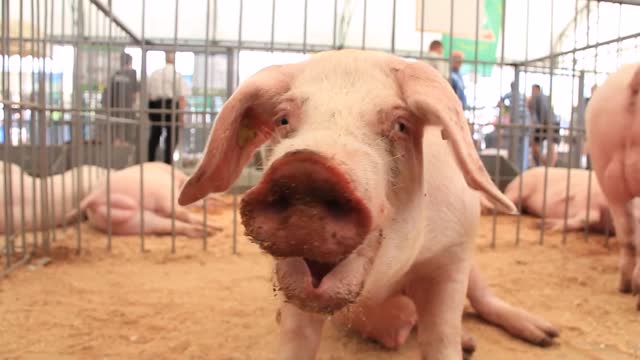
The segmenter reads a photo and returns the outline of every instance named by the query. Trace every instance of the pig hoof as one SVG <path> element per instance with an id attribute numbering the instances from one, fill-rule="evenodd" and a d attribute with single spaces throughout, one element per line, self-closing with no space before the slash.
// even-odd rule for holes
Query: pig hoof
<path id="1" fill-rule="evenodd" d="M 631 293 L 632 289 L 631 280 L 623 277 L 620 282 L 619 288 L 619 292 L 624 293 L 622 294 L 627 294 Z"/>
<path id="2" fill-rule="evenodd" d="M 396 331 L 398 332 L 391 332 L 388 336 L 384 336 L 379 339 L 380 344 L 386 348 L 392 350 L 396 350 L 406 342 L 412 330 L 414 325 L 410 325 L 401 328 Z"/>
<path id="3" fill-rule="evenodd" d="M 471 358 L 471 355 L 475 352 L 476 348 L 476 346 L 474 338 L 466 333 L 463 333 L 462 342 L 462 349 L 464 354 L 463 358 L 466 359 Z"/>

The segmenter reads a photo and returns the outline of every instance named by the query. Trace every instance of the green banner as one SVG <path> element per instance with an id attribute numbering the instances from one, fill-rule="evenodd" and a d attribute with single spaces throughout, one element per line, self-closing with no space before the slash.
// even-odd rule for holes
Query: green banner
<path id="1" fill-rule="evenodd" d="M 443 34 L 442 41 L 444 48 L 444 53 L 449 54 L 449 47 L 451 42 L 453 49 L 463 52 L 465 61 L 474 61 L 476 54 L 476 44 L 477 46 L 477 57 L 478 61 L 493 62 L 497 61 L 498 40 L 502 30 L 503 0 L 485 0 L 484 6 L 485 8 L 486 20 L 479 29 L 478 43 L 474 39 L 453 37 L 452 40 L 449 34 Z M 482 64 L 478 64 L 478 74 L 481 76 L 490 76 L 493 69 L 494 65 Z M 462 68 L 462 73 L 474 70 L 474 64 L 465 64 Z"/>

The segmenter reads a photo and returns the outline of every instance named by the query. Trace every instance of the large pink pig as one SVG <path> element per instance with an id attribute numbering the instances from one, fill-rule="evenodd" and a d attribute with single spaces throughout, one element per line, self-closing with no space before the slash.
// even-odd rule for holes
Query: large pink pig
<path id="1" fill-rule="evenodd" d="M 474 149 L 461 106 L 447 82 L 431 66 L 378 52 L 342 50 L 320 53 L 301 63 L 267 67 L 244 82 L 229 99 L 218 116 L 201 163 L 182 189 L 178 203 L 184 205 L 229 188 L 257 148 L 269 140 L 274 147 L 263 178 L 242 199 L 241 214 L 248 238 L 274 257 L 277 283 L 284 300 L 279 312 L 281 334 L 280 359 L 315 359 L 325 319 L 331 314 L 342 316 L 364 335 L 395 346 L 405 341 L 415 323 L 418 328 L 418 341 L 423 359 L 461 359 L 462 315 L 467 290 L 477 311 L 514 334 L 545 346 L 558 333 L 550 324 L 507 304 L 492 295 L 472 265 L 473 241 L 479 221 L 479 190 L 500 209 L 512 214 L 516 207 L 493 184 Z M 380 321 L 380 313 L 402 313 L 381 332 L 367 327 Z M 354 321 L 348 314 L 357 311 L 365 321 Z"/>
<path id="2" fill-rule="evenodd" d="M 603 83 L 593 95 L 586 110 L 587 139 L 594 171 L 608 202 L 616 229 L 616 236 L 621 246 L 621 278 L 619 288 L 623 293 L 632 292 L 637 295 L 640 291 L 640 229 L 640 213 L 636 199 L 640 196 L 640 64 L 628 64 L 623 66 Z M 636 306 L 640 309 L 640 298 Z"/>
<path id="3" fill-rule="evenodd" d="M 26 173 L 21 174 L 22 170 L 19 166 L 12 163 L 0 162 L 0 172 L 2 180 L 0 180 L 0 233 L 4 232 L 9 227 L 5 223 L 5 218 L 11 219 L 12 231 L 19 232 L 22 228 L 26 231 L 54 228 L 63 225 L 65 221 L 65 215 L 76 206 L 76 202 L 89 193 L 92 188 L 106 172 L 104 168 L 88 165 L 69 170 L 61 174 L 52 175 L 44 178 L 34 178 Z M 5 180 L 11 178 L 11 190 L 10 203 L 5 198 Z M 42 191 L 44 186 L 46 189 L 47 199 L 46 213 L 43 206 Z M 82 178 L 82 186 L 78 185 L 76 180 L 79 173 Z M 10 204 L 9 214 L 4 214 L 7 209 L 6 204 Z M 46 221 L 42 222 L 43 214 L 47 214 Z M 5 166 L 10 174 L 5 176 Z"/>
<path id="4" fill-rule="evenodd" d="M 544 227 L 552 231 L 563 231 L 565 224 L 565 212 L 568 204 L 566 229 L 570 231 L 583 230 L 586 224 L 589 231 L 604 232 L 608 229 L 613 233 L 613 227 L 606 200 L 594 174 L 591 178 L 591 183 L 589 184 L 589 170 L 572 168 L 569 177 L 567 168 L 551 167 L 538 166 L 527 170 L 512 180 L 505 189 L 505 195 L 514 203 L 522 206 L 522 211 L 536 216 L 542 216 L 544 211 Z M 569 190 L 567 193 L 567 182 L 569 178 Z M 547 181 L 545 190 L 545 172 Z M 543 206 L 546 194 L 546 206 Z"/>
<path id="5" fill-rule="evenodd" d="M 132 235 L 140 233 L 140 222 L 144 219 L 144 233 L 161 235 L 172 233 L 172 206 L 171 193 L 172 181 L 171 166 L 161 162 L 148 162 L 141 165 L 131 166 L 121 170 L 115 171 L 110 174 L 110 205 L 107 201 L 107 185 L 105 176 L 100 184 L 94 188 L 92 192 L 82 200 L 80 210 L 86 212 L 90 226 L 106 232 L 110 222 L 113 235 Z M 191 237 L 199 237 L 222 229 L 209 223 L 204 227 L 202 218 L 193 214 L 175 202 L 175 233 Z M 174 192 L 177 198 L 180 188 L 188 178 L 179 169 L 175 169 Z M 144 184 L 142 189 L 143 207 L 140 203 L 140 169 L 142 165 L 144 172 L 143 176 Z M 111 208 L 110 215 L 107 210 L 108 204 Z M 69 217 L 77 215 L 70 212 Z"/>

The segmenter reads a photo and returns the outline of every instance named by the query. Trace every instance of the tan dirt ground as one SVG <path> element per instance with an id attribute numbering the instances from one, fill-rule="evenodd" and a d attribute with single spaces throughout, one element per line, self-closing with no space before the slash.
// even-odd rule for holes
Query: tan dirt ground
<path id="1" fill-rule="evenodd" d="M 226 227 L 224 232 L 208 239 L 208 251 L 202 252 L 202 240 L 177 237 L 175 254 L 170 254 L 171 237 L 145 237 L 147 252 L 139 253 L 139 237 L 114 237 L 111 254 L 105 250 L 106 236 L 82 224 L 83 255 L 76 255 L 73 231 L 60 232 L 53 248 L 52 262 L 44 267 L 25 266 L 0 281 L 0 359 L 274 359 L 278 333 L 275 321 L 276 300 L 273 294 L 269 258 L 240 235 L 237 256 L 232 256 L 232 212 L 228 208 L 209 218 Z M 517 217 L 498 217 L 496 249 L 490 248 L 493 218 L 488 216 L 484 218 L 477 242 L 476 258 L 495 292 L 508 301 L 547 318 L 560 328 L 561 336 L 553 347 L 543 349 L 524 343 L 476 318 L 471 310 L 465 315 L 464 324 L 474 335 L 478 348 L 473 359 L 603 359 L 620 360 L 640 358 L 640 314 L 635 309 L 635 298 L 618 293 L 617 250 L 615 240 L 606 248 L 602 237 L 591 235 L 587 243 L 582 233 L 569 233 L 565 247 L 561 235 L 545 236 L 545 246 L 538 245 L 539 235 L 532 218 L 521 218 L 521 245 L 514 246 Z M 322 338 L 318 359 L 414 359 L 418 357 L 415 335 L 398 352 L 387 351 L 329 323 Z"/>

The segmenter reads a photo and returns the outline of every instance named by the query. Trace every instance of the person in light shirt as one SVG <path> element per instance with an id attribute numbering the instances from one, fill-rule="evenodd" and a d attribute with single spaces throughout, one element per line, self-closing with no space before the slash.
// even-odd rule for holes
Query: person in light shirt
<path id="1" fill-rule="evenodd" d="M 172 154 L 178 142 L 178 129 L 172 134 L 173 109 L 176 109 L 177 121 L 178 126 L 183 123 L 184 114 L 177 114 L 177 112 L 185 109 L 186 105 L 186 98 L 190 93 L 189 86 L 179 73 L 175 69 L 175 53 L 171 52 L 167 52 L 165 56 L 165 66 L 153 72 L 150 76 L 148 82 L 148 95 L 149 119 L 151 122 L 151 128 L 148 146 L 148 153 L 149 161 L 155 161 L 155 154 L 164 128 L 166 134 L 164 142 L 164 157 L 163 161 L 168 164 L 172 164 Z M 159 109 L 172 112 L 166 112 L 166 113 L 154 111 Z M 171 145 L 173 135 L 173 146 Z M 174 82 L 174 73 L 175 75 L 175 85 Z"/>

